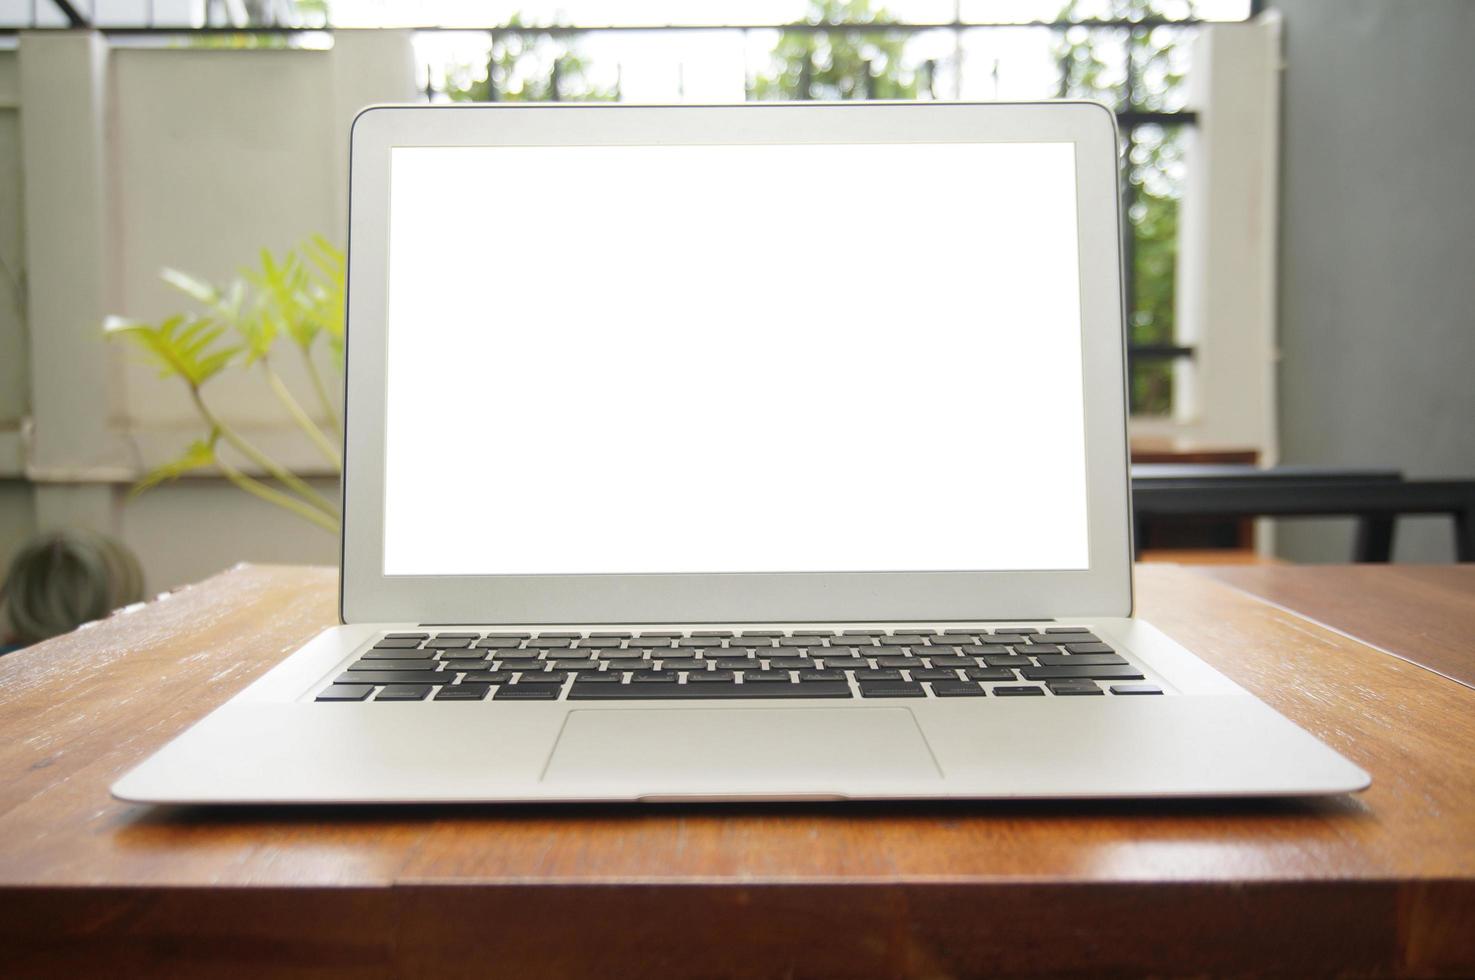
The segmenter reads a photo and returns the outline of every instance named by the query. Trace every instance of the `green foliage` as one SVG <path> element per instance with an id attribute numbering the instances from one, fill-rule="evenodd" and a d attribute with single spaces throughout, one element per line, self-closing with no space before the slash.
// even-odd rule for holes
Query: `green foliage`
<path id="1" fill-rule="evenodd" d="M 152 470 L 134 485 L 131 492 L 136 495 L 162 483 L 171 481 L 187 473 L 213 467 L 216 463 L 216 447 L 219 437 L 219 430 L 212 430 L 208 438 L 194 441 L 180 456 Z"/>
<path id="2" fill-rule="evenodd" d="M 160 378 L 177 376 L 195 390 L 223 370 L 241 351 L 241 346 L 221 346 L 219 342 L 227 329 L 208 318 L 182 314 L 171 317 L 156 325 L 115 317 L 108 317 L 103 327 L 108 336 L 122 338 L 132 343 L 160 368 Z"/>
<path id="3" fill-rule="evenodd" d="M 825 31 L 785 30 L 773 50 L 771 69 L 754 80 L 751 96 L 759 100 L 814 100 L 917 99 L 920 85 L 917 73 L 903 65 L 904 37 L 897 33 L 838 29 Z M 805 20 L 812 24 L 860 25 L 887 22 L 893 19 L 883 8 L 871 9 L 869 0 L 812 0 Z"/>
<path id="4" fill-rule="evenodd" d="M 241 436 L 211 411 L 200 389 L 230 367 L 257 368 L 290 417 L 336 469 L 342 462 L 336 445 L 302 407 L 271 363 L 278 341 L 284 337 L 299 354 L 330 430 L 341 431 L 336 409 L 313 361 L 318 342 L 326 341 L 341 372 L 345 329 L 345 255 L 319 235 L 299 246 L 278 256 L 263 249 L 257 267 L 245 270 L 223 288 L 179 270 L 163 269 L 162 281 L 202 308 L 202 312 L 177 314 L 155 325 L 119 317 L 106 318 L 104 336 L 130 343 L 160 369 L 161 378 L 179 378 L 186 386 L 208 432 L 177 457 L 147 474 L 134 488 L 138 493 L 191 472 L 213 467 L 248 493 L 289 510 L 331 531 L 337 528 L 337 506 Z M 220 454 L 225 447 L 268 474 L 275 486 L 245 474 Z"/>
<path id="5" fill-rule="evenodd" d="M 601 87 L 588 80 L 588 62 L 578 54 L 572 41 L 545 35 L 504 30 L 493 32 L 493 42 L 484 71 L 473 71 L 471 66 L 461 66 L 447 74 L 446 94 L 449 99 L 460 102 L 618 101 L 618 88 Z M 507 21 L 507 28 L 525 27 L 519 14 Z"/>

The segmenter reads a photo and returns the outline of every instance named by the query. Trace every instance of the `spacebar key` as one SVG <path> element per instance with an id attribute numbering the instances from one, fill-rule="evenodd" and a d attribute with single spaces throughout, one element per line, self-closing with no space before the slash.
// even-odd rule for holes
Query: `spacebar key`
<path id="1" fill-rule="evenodd" d="M 749 684 L 714 682 L 656 685 L 638 684 L 574 683 L 566 700 L 766 699 L 795 698 L 848 698 L 853 695 L 847 682 L 823 682 L 778 683 L 772 682 Z"/>

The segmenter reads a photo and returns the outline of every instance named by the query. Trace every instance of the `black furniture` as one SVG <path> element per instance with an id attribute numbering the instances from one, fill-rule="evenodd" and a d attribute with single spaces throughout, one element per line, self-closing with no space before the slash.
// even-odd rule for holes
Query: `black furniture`
<path id="1" fill-rule="evenodd" d="M 1285 517 L 1352 517 L 1359 522 L 1353 560 L 1360 562 L 1388 562 L 1392 556 L 1396 517 L 1407 515 L 1446 515 L 1453 520 L 1457 561 L 1475 561 L 1475 480 L 1408 480 L 1395 470 L 1286 466 L 1262 469 L 1251 466 L 1140 464 L 1132 466 L 1134 548 L 1139 555 L 1152 522 L 1188 518 Z"/>

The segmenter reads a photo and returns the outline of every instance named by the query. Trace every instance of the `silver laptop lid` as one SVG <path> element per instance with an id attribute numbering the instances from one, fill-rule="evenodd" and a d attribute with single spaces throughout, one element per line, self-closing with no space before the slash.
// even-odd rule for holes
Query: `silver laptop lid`
<path id="1" fill-rule="evenodd" d="M 347 621 L 502 622 L 988 619 L 1129 613 L 1131 602 L 1115 127 L 1109 112 L 1092 104 L 387 107 L 361 113 L 353 130 L 342 616 Z"/>

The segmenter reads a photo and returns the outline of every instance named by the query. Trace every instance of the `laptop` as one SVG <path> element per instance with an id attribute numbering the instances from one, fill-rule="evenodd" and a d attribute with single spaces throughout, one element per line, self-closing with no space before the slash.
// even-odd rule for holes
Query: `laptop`
<path id="1" fill-rule="evenodd" d="M 818 104 L 380 107 L 359 114 L 352 130 L 341 619 L 113 785 L 124 801 L 200 804 L 477 801 L 679 801 L 1260 796 L 1343 793 L 1368 786 L 1368 775 L 1133 614 L 1117 130 L 1101 105 L 1062 104 Z"/>

